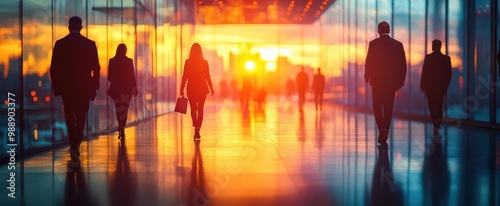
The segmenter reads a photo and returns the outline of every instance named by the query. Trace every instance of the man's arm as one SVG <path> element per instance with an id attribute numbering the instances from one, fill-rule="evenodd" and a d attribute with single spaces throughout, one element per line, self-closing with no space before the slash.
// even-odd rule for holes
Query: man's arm
<path id="1" fill-rule="evenodd" d="M 447 89 L 451 81 L 452 73 L 451 58 L 448 56 L 446 56 L 445 73 L 446 71 L 445 76 L 445 81 L 446 85 L 445 89 Z"/>
<path id="2" fill-rule="evenodd" d="M 399 87 L 398 89 L 404 86 L 404 84 L 406 76 L 407 65 L 405 53 L 404 48 L 402 43 L 400 43 L 399 62 L 399 69 L 400 67 L 399 78 L 400 82 L 399 83 Z"/>
<path id="3" fill-rule="evenodd" d="M 373 58 L 373 49 L 370 42 L 368 49 L 367 56 L 365 62 L 365 72 L 364 76 L 366 83 L 369 83 L 371 76 L 373 68 L 374 61 Z"/>
<path id="4" fill-rule="evenodd" d="M 52 88 L 55 96 L 59 96 L 60 94 L 61 83 L 60 82 L 61 75 L 60 48 L 57 42 L 56 43 L 53 50 L 50 68 L 50 76 L 52 84 Z"/>
<path id="5" fill-rule="evenodd" d="M 92 77 L 92 85 L 94 90 L 98 90 L 100 86 L 99 82 L 100 76 L 100 67 L 97 50 L 95 43 L 93 41 L 92 50 L 91 58 L 92 64 L 91 64 L 93 76 Z"/>
<path id="6" fill-rule="evenodd" d="M 420 89 L 424 93 L 428 86 L 427 85 L 428 72 L 429 68 L 428 57 L 427 54 L 424 59 L 424 62 L 421 75 L 420 88 Z"/>

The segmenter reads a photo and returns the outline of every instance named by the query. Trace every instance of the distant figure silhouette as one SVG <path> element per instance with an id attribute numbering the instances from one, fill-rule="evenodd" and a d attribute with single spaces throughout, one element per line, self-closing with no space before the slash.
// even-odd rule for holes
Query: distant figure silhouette
<path id="1" fill-rule="evenodd" d="M 229 95 L 228 89 L 228 85 L 226 81 L 226 80 L 222 79 L 224 80 L 221 80 L 219 84 L 220 90 L 220 95 L 222 99 L 223 100 L 227 99 Z"/>
<path id="2" fill-rule="evenodd" d="M 89 101 L 94 101 L 96 96 L 96 92 L 99 88 L 100 64 L 99 66 L 97 50 L 95 42 L 83 37 L 80 33 L 82 26 L 82 18 L 74 16 L 69 19 L 69 26 L 70 34 L 56 42 L 53 51 L 50 69 L 50 74 L 52 82 L 52 87 L 55 96 L 61 96 L 63 102 L 65 118 L 68 130 L 70 143 L 70 147 L 69 151 L 71 159 L 68 166 L 77 168 L 80 164 L 80 155 L 79 148 L 82 140 L 86 117 L 89 107 Z"/>
<path id="3" fill-rule="evenodd" d="M 254 89 L 254 80 L 252 75 L 250 74 L 246 74 L 243 76 L 241 90 L 240 96 L 241 102 L 242 107 L 246 109 L 249 107 L 249 101 L 252 95 L 252 93 Z"/>
<path id="4" fill-rule="evenodd" d="M 204 105 L 206 99 L 206 95 L 210 92 L 213 97 L 214 91 L 209 71 L 209 66 L 207 60 L 204 59 L 201 46 L 197 43 L 194 43 L 190 50 L 189 58 L 185 62 L 180 91 L 180 95 L 184 95 L 184 90 L 187 81 L 187 94 L 191 110 L 192 123 L 195 128 L 194 140 L 199 141 L 201 137 L 200 133 L 200 129 L 203 121 Z"/>
<path id="5" fill-rule="evenodd" d="M 262 108 L 262 103 L 264 103 L 267 95 L 267 91 L 266 91 L 265 87 L 262 86 L 256 90 L 254 94 L 254 99 L 258 104 L 258 108 Z"/>
<path id="6" fill-rule="evenodd" d="M 305 103 L 305 97 L 306 91 L 308 87 L 309 83 L 308 75 L 307 74 L 304 70 L 304 66 L 302 66 L 301 69 L 301 71 L 297 74 L 296 79 L 297 88 L 299 99 L 299 109 L 302 113 L 303 109 L 303 107 Z"/>
<path id="7" fill-rule="evenodd" d="M 118 139 L 124 139 L 125 137 L 124 129 L 126 124 L 128 114 L 128 110 L 130 102 L 132 95 L 137 96 L 138 93 L 136 81 L 133 64 L 133 60 L 126 56 L 127 48 L 125 44 L 119 44 L 116 50 L 115 56 L 109 60 L 108 80 L 110 83 L 108 93 L 115 103 L 116 115 L 118 123 L 118 128 L 119 134 Z"/>
<path id="8" fill-rule="evenodd" d="M 433 52 L 425 56 L 421 77 L 420 87 L 421 91 L 423 91 L 427 97 L 429 110 L 433 122 L 434 128 L 434 134 L 438 134 L 439 129 L 442 121 L 443 111 L 442 112 L 443 104 L 443 100 L 445 96 L 452 77 L 451 64 L 451 60 L 449 56 L 442 54 L 440 50 L 442 45 L 441 41 L 436 39 L 432 41 L 432 48 Z"/>
<path id="9" fill-rule="evenodd" d="M 388 133 L 390 128 L 395 95 L 396 91 L 403 87 L 406 74 L 406 65 L 405 52 L 402 43 L 394 39 L 389 36 L 390 31 L 390 27 L 388 23 L 383 21 L 378 24 L 378 32 L 380 37 L 370 42 L 365 64 L 365 81 L 372 86 L 372 95 L 374 115 L 379 131 L 378 142 L 381 143 L 386 142 L 388 138 Z"/>
<path id="10" fill-rule="evenodd" d="M 288 101 L 291 101 L 291 99 L 295 89 L 295 84 L 292 79 L 288 79 L 286 83 L 286 94 Z"/>
<path id="11" fill-rule="evenodd" d="M 322 109 L 323 97 L 325 85 L 325 76 L 321 73 L 321 69 L 319 67 L 317 70 L 318 73 L 314 75 L 312 86 L 315 96 L 315 105 L 317 112 L 318 110 L 318 108 L 321 112 Z M 319 104 L 319 108 L 318 107 Z"/>

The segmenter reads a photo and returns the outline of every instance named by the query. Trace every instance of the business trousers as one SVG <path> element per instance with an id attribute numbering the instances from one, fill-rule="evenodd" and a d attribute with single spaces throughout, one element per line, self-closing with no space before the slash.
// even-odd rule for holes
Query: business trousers
<path id="1" fill-rule="evenodd" d="M 319 109 L 322 110 L 323 96 L 323 91 L 315 91 L 315 104 L 316 110 L 318 110 L 318 106 L 319 104 Z"/>
<path id="2" fill-rule="evenodd" d="M 199 95 L 192 97 L 190 95 L 189 100 L 189 102 L 191 110 L 191 115 L 194 128 L 195 127 L 201 127 L 203 119 L 204 109 L 204 104 L 206 99 L 206 95 Z"/>
<path id="3" fill-rule="evenodd" d="M 299 109 L 302 110 L 305 103 L 305 100 L 306 90 L 300 90 L 302 89 L 298 90 L 298 97 L 299 105 Z"/>
<path id="4" fill-rule="evenodd" d="M 372 100 L 375 119 L 379 130 L 385 129 L 389 131 L 391 124 L 393 108 L 394 104 L 395 92 L 394 90 L 390 90 L 380 87 L 372 86 Z"/>
<path id="5" fill-rule="evenodd" d="M 81 95 L 71 94 L 62 95 L 63 104 L 66 124 L 68 129 L 70 144 L 70 148 L 73 149 L 78 150 L 82 140 L 86 117 L 89 108 L 89 104 L 90 98 L 88 97 L 82 97 Z"/>
<path id="6" fill-rule="evenodd" d="M 431 116 L 434 126 L 434 128 L 439 128 L 442 120 L 443 112 L 443 104 L 444 96 L 442 95 L 429 95 L 427 96 L 429 112 Z"/>

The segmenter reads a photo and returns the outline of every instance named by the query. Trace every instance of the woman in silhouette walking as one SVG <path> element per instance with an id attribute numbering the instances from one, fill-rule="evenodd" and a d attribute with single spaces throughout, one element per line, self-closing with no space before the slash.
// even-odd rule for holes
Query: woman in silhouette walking
<path id="1" fill-rule="evenodd" d="M 108 80 L 110 81 L 110 87 L 108 91 L 109 96 L 113 99 L 115 103 L 116 113 L 117 120 L 119 125 L 118 128 L 119 135 L 118 138 L 123 140 L 125 137 L 124 128 L 126 124 L 129 105 L 132 95 L 136 97 L 138 93 L 135 76 L 133 64 L 133 60 L 126 56 L 127 49 L 126 45 L 122 43 L 118 45 L 115 56 L 109 60 Z"/>
<path id="2" fill-rule="evenodd" d="M 200 129 L 203 121 L 203 112 L 204 104 L 206 99 L 206 95 L 210 92 L 213 97 L 214 92 L 212 82 L 210 77 L 208 61 L 204 59 L 201 46 L 197 43 L 194 43 L 190 50 L 189 58 L 185 62 L 183 74 L 181 84 L 180 95 L 183 96 L 184 94 L 184 89 L 187 82 L 187 94 L 191 110 L 192 124 L 195 129 L 194 140 L 199 141 L 201 137 L 200 133 Z"/>

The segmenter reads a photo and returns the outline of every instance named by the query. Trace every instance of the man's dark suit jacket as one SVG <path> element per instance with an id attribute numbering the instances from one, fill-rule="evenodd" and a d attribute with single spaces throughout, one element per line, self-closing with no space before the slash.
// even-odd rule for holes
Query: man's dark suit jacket
<path id="1" fill-rule="evenodd" d="M 380 38 L 370 41 L 368 52 L 365 63 L 365 78 L 367 82 L 369 82 L 372 87 L 377 87 L 395 91 L 403 87 L 406 75 L 406 63 L 405 52 L 402 43 L 394 39 L 387 35 L 381 35 Z"/>
<path id="2" fill-rule="evenodd" d="M 100 67 L 95 42 L 83 37 L 79 32 L 72 32 L 65 37 L 57 41 L 54 46 L 50 69 L 50 73 L 52 82 L 52 86 L 55 96 L 64 95 L 82 95 L 82 97 L 95 97 L 96 92 L 99 88 Z"/>
<path id="3" fill-rule="evenodd" d="M 437 96 L 441 96 L 445 95 L 448 87 L 451 80 L 452 73 L 451 68 L 451 60 L 449 56 L 445 55 L 440 52 L 434 52 L 425 56 L 425 58 L 421 78 L 420 88 L 425 92 L 426 96 L 433 95 Z"/>
<path id="4" fill-rule="evenodd" d="M 325 84 L 325 76 L 321 74 L 315 74 L 313 78 L 312 89 L 316 92 L 324 92 Z"/>
<path id="5" fill-rule="evenodd" d="M 184 90 L 187 81 L 187 96 L 195 98 L 200 97 L 209 93 L 209 88 L 213 87 L 209 71 L 209 66 L 207 61 L 202 59 L 203 60 L 193 60 L 189 59 L 185 61 L 183 74 L 181 84 L 181 90 Z"/>
<path id="6" fill-rule="evenodd" d="M 114 99 L 120 98 L 120 95 L 123 94 L 133 95 L 132 90 L 137 87 L 135 77 L 133 64 L 133 60 L 125 56 L 116 56 L 111 58 L 109 62 L 108 80 L 110 81 L 110 87 L 107 93 Z"/>

